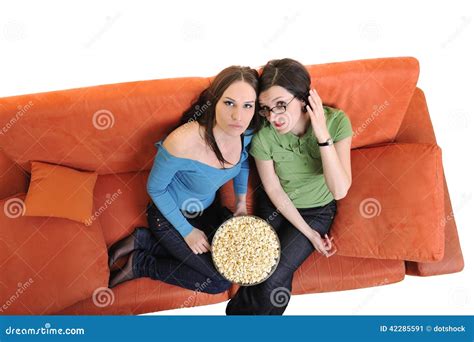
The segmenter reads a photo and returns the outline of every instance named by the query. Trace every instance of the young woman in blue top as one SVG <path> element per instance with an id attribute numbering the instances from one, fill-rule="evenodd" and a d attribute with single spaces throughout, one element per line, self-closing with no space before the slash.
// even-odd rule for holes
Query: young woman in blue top
<path id="1" fill-rule="evenodd" d="M 210 293 L 218 293 L 226 291 L 232 285 L 218 273 L 213 264 L 210 252 L 210 242 L 220 224 L 231 216 L 247 214 L 246 205 L 247 182 L 249 173 L 248 158 L 248 147 L 253 134 L 260 128 L 261 120 L 255 113 L 258 84 L 258 72 L 248 67 L 232 66 L 221 71 L 184 114 L 178 127 L 163 140 L 154 144 L 158 149 L 147 183 L 147 190 L 152 200 L 147 208 L 148 229 L 139 227 L 128 237 L 113 245 L 109 253 L 111 267 L 117 259 L 129 253 L 130 257 L 124 268 L 112 273 L 109 283 L 110 287 L 134 278 L 147 277 L 190 289 Z M 217 190 L 232 178 L 236 198 L 235 213 L 221 206 Z"/>

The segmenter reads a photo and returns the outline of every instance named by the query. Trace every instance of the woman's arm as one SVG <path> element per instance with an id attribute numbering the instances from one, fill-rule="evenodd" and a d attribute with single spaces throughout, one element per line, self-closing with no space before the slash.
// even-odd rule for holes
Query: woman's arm
<path id="1" fill-rule="evenodd" d="M 321 156 L 324 176 L 326 183 L 334 198 L 338 200 L 345 197 L 351 185 L 351 175 L 350 152 L 352 136 L 340 140 L 333 145 L 319 147 Z M 306 107 L 309 115 L 315 136 L 319 143 L 322 143 L 331 137 L 328 130 L 322 102 L 316 90 L 312 89 L 308 98 L 310 104 Z"/>
<path id="2" fill-rule="evenodd" d="M 247 207 L 246 194 L 237 194 L 235 200 L 235 207 L 234 216 L 248 215 Z"/>
<path id="3" fill-rule="evenodd" d="M 352 137 L 347 137 L 330 146 L 323 146 L 319 147 L 322 161 L 323 171 L 324 177 L 329 190 L 330 190 L 336 200 L 338 200 L 345 197 L 351 185 L 351 169 L 350 150 Z M 321 139 L 321 142 L 326 141 L 327 139 Z"/>
<path id="4" fill-rule="evenodd" d="M 288 221 L 310 240 L 314 247 L 321 253 L 327 256 L 330 249 L 321 238 L 318 232 L 312 229 L 303 218 L 281 186 L 278 177 L 275 172 L 274 167 L 273 160 L 263 160 L 255 159 L 258 172 L 263 184 L 264 189 L 273 204 Z"/>
<path id="5" fill-rule="evenodd" d="M 188 235 L 194 228 L 186 219 L 180 210 L 177 204 L 169 192 L 168 186 L 176 173 L 180 168 L 180 166 L 176 160 L 165 150 L 160 147 L 156 154 L 152 168 L 147 181 L 147 191 L 153 201 L 162 214 L 176 229 L 184 237 Z"/>
<path id="6" fill-rule="evenodd" d="M 250 170 L 248 154 L 248 149 L 250 145 L 253 135 L 248 129 L 243 137 L 244 141 L 243 148 L 247 150 L 246 156 L 245 160 L 241 163 L 241 169 L 238 175 L 234 178 L 233 183 L 235 198 L 235 209 L 234 216 L 247 215 L 247 204 L 246 197 L 248 186 L 248 181 Z"/>
<path id="7" fill-rule="evenodd" d="M 248 158 L 241 163 L 241 169 L 238 175 L 234 178 L 233 183 L 235 198 L 235 207 L 234 216 L 246 215 L 247 213 L 246 200 L 246 196 L 248 184 L 249 170 L 249 164 Z"/>
<path id="8" fill-rule="evenodd" d="M 166 148 L 163 143 L 159 142 L 164 148 L 160 148 L 156 155 L 154 163 L 147 182 L 147 191 L 157 207 L 163 215 L 183 237 L 191 250 L 196 254 L 201 254 L 210 251 L 210 245 L 205 233 L 199 229 L 192 226 L 187 220 L 179 209 L 178 204 L 175 202 L 168 189 L 170 183 L 176 172 L 182 169 L 182 165 L 179 159 L 174 158 L 169 152 L 180 154 L 176 148 L 176 144 L 172 140 L 167 140 Z"/>

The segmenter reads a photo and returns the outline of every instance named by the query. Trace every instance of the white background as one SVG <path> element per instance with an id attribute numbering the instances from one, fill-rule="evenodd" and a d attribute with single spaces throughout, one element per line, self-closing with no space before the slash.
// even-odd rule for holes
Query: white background
<path id="1" fill-rule="evenodd" d="M 436 135 L 443 152 L 443 160 L 466 265 L 462 273 L 425 278 L 408 276 L 402 282 L 386 286 L 339 292 L 293 296 L 285 315 L 382 314 L 473 314 L 474 301 L 472 285 L 473 273 L 472 180 L 474 173 L 472 160 L 473 108 L 473 5 L 468 1 L 392 1 L 242 1 L 222 2 L 205 0 L 189 2 L 115 1 L 14 1 L 0 3 L 0 97 L 102 84 L 182 76 L 209 76 L 232 64 L 262 66 L 268 59 L 291 57 L 305 64 L 314 64 L 380 57 L 413 56 L 420 60 L 421 72 L 418 84 L 425 92 Z M 226 303 L 215 305 L 159 312 L 160 315 L 223 315 Z"/>

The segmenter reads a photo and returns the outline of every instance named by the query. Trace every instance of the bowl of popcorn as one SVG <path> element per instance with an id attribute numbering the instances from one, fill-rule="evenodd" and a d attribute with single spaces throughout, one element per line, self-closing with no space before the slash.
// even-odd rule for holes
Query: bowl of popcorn
<path id="1" fill-rule="evenodd" d="M 250 215 L 233 217 L 223 222 L 217 230 L 211 242 L 211 252 L 214 265 L 220 274 L 229 281 L 242 286 L 247 286 L 256 285 L 266 280 L 273 273 L 277 266 L 280 259 L 280 242 L 278 236 L 272 226 L 262 219 L 256 216 Z"/>

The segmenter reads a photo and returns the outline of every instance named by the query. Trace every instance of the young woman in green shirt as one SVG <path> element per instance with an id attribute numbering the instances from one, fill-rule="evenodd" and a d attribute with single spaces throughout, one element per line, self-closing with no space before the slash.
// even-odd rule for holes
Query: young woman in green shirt
<path id="1" fill-rule="evenodd" d="M 336 201 L 345 196 L 351 184 L 350 152 L 352 133 L 351 122 L 344 112 L 338 109 L 323 105 L 315 89 L 310 89 L 311 80 L 308 72 L 302 64 L 291 59 L 269 61 L 264 68 L 259 79 L 259 114 L 266 118 L 264 126 L 253 138 L 250 153 L 255 158 L 257 169 L 263 185 L 257 192 L 257 215 L 267 220 L 275 229 L 279 235 L 281 246 L 281 257 L 277 270 L 264 282 L 252 287 L 241 287 L 228 304 L 226 311 L 227 315 L 249 314 L 282 315 L 287 306 L 291 295 L 293 274 L 309 255 L 315 250 L 327 257 L 334 253 L 332 239 L 328 235 L 337 210 Z"/>

